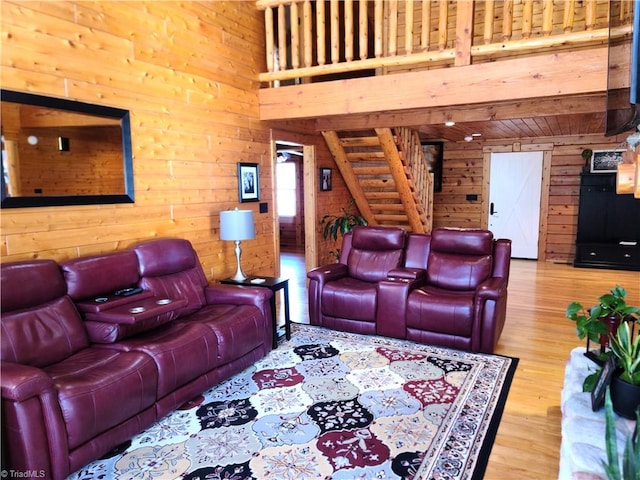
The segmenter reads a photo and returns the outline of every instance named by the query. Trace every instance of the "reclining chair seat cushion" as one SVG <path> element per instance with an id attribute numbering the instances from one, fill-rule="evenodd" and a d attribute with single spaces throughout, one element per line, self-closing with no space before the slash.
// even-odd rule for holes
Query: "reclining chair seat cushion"
<path id="1" fill-rule="evenodd" d="M 442 289 L 435 287 L 426 286 L 417 289 L 410 293 L 407 303 L 406 318 L 406 325 L 408 330 L 412 329 L 466 337 L 472 337 L 472 328 L 474 301 L 474 291 L 454 291 Z"/>
<path id="2" fill-rule="evenodd" d="M 261 311 L 253 305 L 208 305 L 181 321 L 187 324 L 196 323 L 205 327 L 215 336 L 217 343 L 217 358 L 214 363 L 220 365 L 241 357 L 264 343 L 264 329 Z"/>
<path id="3" fill-rule="evenodd" d="M 345 277 L 326 284 L 322 292 L 322 315 L 332 317 L 366 321 L 375 322 L 377 303 L 377 287 L 376 283 L 372 283 L 349 277 Z"/>
<path id="4" fill-rule="evenodd" d="M 169 324 L 148 332 L 107 347 L 130 352 L 143 352 L 154 360 L 157 370 L 157 398 L 159 399 L 199 376 L 211 370 L 217 363 L 217 340 L 212 331 L 197 323 L 185 324 Z"/>
<path id="5" fill-rule="evenodd" d="M 43 369 L 51 377 L 58 391 L 58 397 L 68 436 L 69 448 L 73 449 L 146 409 L 155 403 L 157 388 L 157 371 L 152 359 L 141 353 L 127 353 L 91 346 L 60 362 Z"/>

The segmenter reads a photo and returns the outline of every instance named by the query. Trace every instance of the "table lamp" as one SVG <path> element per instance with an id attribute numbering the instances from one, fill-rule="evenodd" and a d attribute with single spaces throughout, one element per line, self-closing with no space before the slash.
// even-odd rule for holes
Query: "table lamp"
<path id="1" fill-rule="evenodd" d="M 242 270 L 240 261 L 242 251 L 240 245 L 240 240 L 246 240 L 255 238 L 255 230 L 253 212 L 252 210 L 238 210 L 237 208 L 234 210 L 220 211 L 220 240 L 230 240 L 235 242 L 235 252 L 237 263 L 237 269 L 235 275 L 231 280 L 238 281 L 246 280 L 247 277 Z"/>

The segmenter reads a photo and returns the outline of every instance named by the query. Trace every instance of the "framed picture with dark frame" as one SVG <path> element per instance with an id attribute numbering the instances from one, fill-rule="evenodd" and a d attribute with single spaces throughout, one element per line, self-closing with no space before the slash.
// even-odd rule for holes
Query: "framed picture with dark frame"
<path id="1" fill-rule="evenodd" d="M 590 165 L 590 173 L 615 173 L 617 170 L 617 165 L 622 162 L 624 150 L 593 150 Z"/>
<path id="2" fill-rule="evenodd" d="M 238 176 L 239 196 L 239 200 L 241 203 L 248 202 L 255 202 L 260 200 L 259 192 L 259 168 L 258 164 L 252 163 L 238 163 Z"/>
<path id="3" fill-rule="evenodd" d="M 320 168 L 319 173 L 320 191 L 332 191 L 332 168 Z"/>
<path id="4" fill-rule="evenodd" d="M 434 175 L 434 192 L 442 192 L 443 160 L 443 142 L 421 142 L 423 153 L 427 162 L 428 168 Z"/>
<path id="5" fill-rule="evenodd" d="M 591 397 L 592 409 L 594 412 L 599 410 L 603 406 L 606 389 L 609 384 L 610 384 L 612 376 L 616 368 L 615 361 L 612 357 L 609 357 L 603 366 L 598 376 L 595 387 L 591 393 Z"/>

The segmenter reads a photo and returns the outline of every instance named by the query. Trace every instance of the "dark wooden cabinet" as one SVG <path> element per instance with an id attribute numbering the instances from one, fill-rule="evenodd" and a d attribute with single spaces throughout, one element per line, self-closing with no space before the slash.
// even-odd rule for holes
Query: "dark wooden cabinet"
<path id="1" fill-rule="evenodd" d="M 622 195 L 616 194 L 616 173 L 603 173 L 597 174 L 583 173 L 581 179 L 576 248 L 576 254 L 574 265 L 578 267 L 594 267 L 633 270 L 640 270 L 640 200 L 628 194 Z"/>

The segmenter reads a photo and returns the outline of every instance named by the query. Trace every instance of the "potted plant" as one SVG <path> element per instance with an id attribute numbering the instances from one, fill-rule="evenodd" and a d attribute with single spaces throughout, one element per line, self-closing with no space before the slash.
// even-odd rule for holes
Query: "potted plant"
<path id="1" fill-rule="evenodd" d="M 355 205 L 355 200 L 351 199 L 347 207 L 341 207 L 342 213 L 339 215 L 327 214 L 323 216 L 320 223 L 323 227 L 323 237 L 326 241 L 330 238 L 337 242 L 338 235 L 342 236 L 352 230 L 356 226 L 361 225 L 365 226 L 369 224 L 364 217 L 351 212 Z M 340 256 L 340 248 L 329 252 L 333 256 L 338 260 Z"/>
<path id="2" fill-rule="evenodd" d="M 635 321 L 640 313 L 640 308 L 633 306 L 627 305 L 626 300 L 627 291 L 622 286 L 616 286 L 607 293 L 598 298 L 598 303 L 587 310 L 580 302 L 573 302 L 567 307 L 566 317 L 576 322 L 576 335 L 581 339 L 586 338 L 601 345 L 601 354 L 609 345 L 609 339 L 616 331 L 622 320 Z"/>
<path id="3" fill-rule="evenodd" d="M 590 162 L 593 152 L 591 149 L 584 149 L 581 153 L 582 157 L 585 162 L 583 169 L 584 172 L 589 172 L 590 170 Z"/>
<path id="4" fill-rule="evenodd" d="M 640 308 L 633 306 L 627 305 L 626 300 L 627 292 L 622 286 L 616 286 L 607 293 L 598 298 L 598 303 L 587 310 L 580 302 L 573 302 L 566 308 L 566 317 L 576 322 L 576 334 L 581 339 L 587 338 L 591 341 L 600 344 L 600 352 L 596 354 L 590 350 L 584 354 L 598 363 L 603 363 L 609 355 L 607 350 L 610 346 L 610 339 L 617 331 L 619 326 L 623 319 L 627 322 L 636 322 L 640 313 Z M 586 377 L 582 387 L 585 392 L 592 391 L 599 376 L 599 371 Z"/>
<path id="5" fill-rule="evenodd" d="M 611 393 L 614 411 L 625 418 L 636 419 L 636 411 L 640 405 L 640 335 L 633 335 L 632 322 L 624 321 L 618 328 L 616 333 L 610 338 L 610 347 L 618 369 L 611 379 Z"/>

